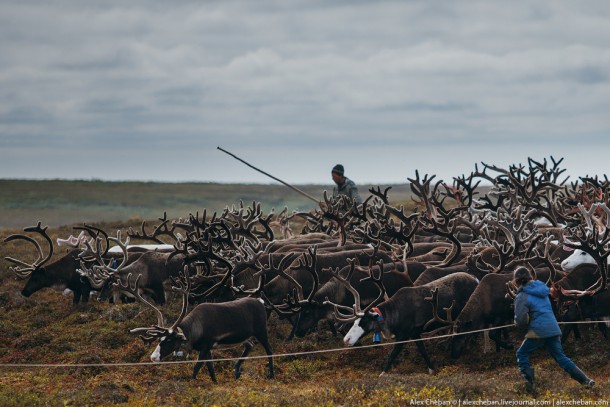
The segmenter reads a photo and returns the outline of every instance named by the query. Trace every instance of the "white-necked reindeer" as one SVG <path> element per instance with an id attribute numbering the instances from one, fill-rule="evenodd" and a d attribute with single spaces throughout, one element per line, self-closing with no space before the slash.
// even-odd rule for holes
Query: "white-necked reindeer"
<path id="1" fill-rule="evenodd" d="M 160 310 L 142 297 L 138 291 L 139 277 L 132 286 L 130 276 L 125 285 L 120 280 L 117 284 L 122 290 L 131 292 L 139 300 L 153 309 L 157 316 L 157 324 L 150 327 L 131 329 L 131 333 L 143 333 L 140 338 L 149 343 L 157 339 L 161 339 L 151 356 L 152 362 L 157 362 L 183 348 L 187 351 L 195 350 L 199 352 L 198 360 L 194 367 L 192 378 L 196 378 L 197 374 L 205 361 L 212 381 L 216 382 L 212 361 L 211 350 L 234 347 L 243 344 L 244 350 L 241 357 L 245 358 L 250 352 L 254 345 L 252 338 L 257 339 L 265 349 L 268 356 L 269 378 L 274 377 L 272 351 L 268 340 L 267 329 L 267 315 L 266 310 L 261 300 L 249 297 L 223 303 L 203 303 L 196 306 L 192 311 L 187 314 L 188 300 L 191 284 L 186 266 L 179 279 L 174 279 L 174 285 L 173 290 L 182 293 L 183 297 L 182 311 L 177 320 L 168 328 L 165 324 L 163 316 Z M 245 359 L 240 359 L 236 364 L 234 370 L 235 378 L 239 378 L 241 374 L 241 365 Z"/>

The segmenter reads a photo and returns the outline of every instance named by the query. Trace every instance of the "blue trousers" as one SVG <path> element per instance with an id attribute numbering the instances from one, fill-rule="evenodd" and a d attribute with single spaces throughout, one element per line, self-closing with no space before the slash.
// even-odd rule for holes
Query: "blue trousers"
<path id="1" fill-rule="evenodd" d="M 543 345 L 549 353 L 555 360 L 566 372 L 571 373 L 578 367 L 564 354 L 561 344 L 560 336 L 555 336 L 553 337 L 536 339 L 528 338 L 525 339 L 519 348 L 516 353 L 519 370 L 522 371 L 531 367 L 530 364 L 529 357 L 532 352 Z"/>

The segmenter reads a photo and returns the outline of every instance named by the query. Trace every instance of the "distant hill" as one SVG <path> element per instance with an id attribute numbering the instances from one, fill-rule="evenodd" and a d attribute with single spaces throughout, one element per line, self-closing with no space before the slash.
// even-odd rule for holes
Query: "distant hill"
<path id="1" fill-rule="evenodd" d="M 247 205 L 255 201 L 260 202 L 264 212 L 268 213 L 274 207 L 278 212 L 287 206 L 290 211 L 296 210 L 307 211 L 315 207 L 315 203 L 281 184 L 243 184 L 120 182 L 50 180 L 39 181 L 33 180 L 0 180 L 0 228 L 12 228 L 32 225 L 39 221 L 44 225 L 57 226 L 85 222 L 118 221 L 133 219 L 154 220 L 167 212 L 168 218 L 176 218 L 207 209 L 208 213 L 221 212 L 226 206 L 237 205 L 242 201 Z M 361 197 L 366 198 L 370 187 L 392 187 L 388 194 L 392 203 L 407 203 L 411 195 L 408 183 L 398 185 L 358 185 Z M 332 192 L 332 184 L 327 185 L 298 185 L 298 187 L 309 194 L 322 200 L 324 190 Z"/>

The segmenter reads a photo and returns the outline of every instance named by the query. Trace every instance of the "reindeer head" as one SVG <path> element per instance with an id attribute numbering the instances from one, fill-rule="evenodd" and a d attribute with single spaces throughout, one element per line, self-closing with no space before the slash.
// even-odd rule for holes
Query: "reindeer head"
<path id="1" fill-rule="evenodd" d="M 140 337 L 143 341 L 150 344 L 156 339 L 160 339 L 159 343 L 152 354 L 150 359 L 154 362 L 158 362 L 169 355 L 172 354 L 189 340 L 179 326 L 187 313 L 188 305 L 188 299 L 191 287 L 191 281 L 189 275 L 188 267 L 186 265 L 181 272 L 179 278 L 173 280 L 172 290 L 183 294 L 183 298 L 182 309 L 179 317 L 169 328 L 164 326 L 164 318 L 160 310 L 142 297 L 139 291 L 139 282 L 141 275 L 137 276 L 133 285 L 131 282 L 131 274 L 127 277 L 127 281 L 124 285 L 120 280 L 115 283 L 119 288 L 132 294 L 140 301 L 152 308 L 155 312 L 157 317 L 157 324 L 150 327 L 135 328 L 130 330 L 131 333 L 143 333 Z"/>
<path id="2" fill-rule="evenodd" d="M 354 346 L 362 336 L 374 330 L 377 331 L 382 331 L 382 326 L 379 321 L 383 319 L 379 309 L 373 307 L 381 302 L 382 298 L 387 300 L 386 290 L 382 282 L 383 272 L 383 265 L 380 264 L 378 275 L 374 275 L 371 267 L 370 276 L 366 278 L 374 282 L 378 287 L 380 291 L 378 297 L 370 303 L 362 311 L 360 296 L 359 292 L 351 285 L 350 280 L 354 270 L 354 261 L 352 260 L 351 268 L 346 277 L 342 277 L 339 273 L 339 270 L 331 270 L 335 279 L 344 284 L 346 288 L 353 296 L 354 300 L 354 304 L 352 308 L 333 303 L 327 299 L 323 302 L 334 307 L 335 320 L 346 323 L 353 322 L 352 326 L 344 338 L 344 344 L 347 346 Z"/>

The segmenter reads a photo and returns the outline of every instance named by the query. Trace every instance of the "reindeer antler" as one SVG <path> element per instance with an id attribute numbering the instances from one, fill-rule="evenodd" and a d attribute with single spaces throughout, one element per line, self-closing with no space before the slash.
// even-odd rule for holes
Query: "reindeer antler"
<path id="1" fill-rule="evenodd" d="M 426 331 L 430 325 L 436 322 L 441 323 L 443 326 L 432 331 L 426 333 L 426 336 L 433 336 L 440 332 L 445 330 L 452 331 L 455 323 L 454 322 L 452 316 L 453 309 L 455 305 L 455 300 L 453 300 L 451 306 L 447 308 L 442 308 L 446 313 L 446 319 L 441 318 L 438 314 L 439 300 L 438 296 L 439 288 L 435 287 L 430 290 L 431 295 L 430 297 L 426 297 L 423 299 L 432 303 L 433 311 L 433 318 L 425 324 L 423 330 Z"/>
<path id="2" fill-rule="evenodd" d="M 360 295 L 356 289 L 351 285 L 350 280 L 355 269 L 355 259 L 347 259 L 350 264 L 350 269 L 345 277 L 342 277 L 339 273 L 339 269 L 329 269 L 334 278 L 344 285 L 354 298 L 354 303 L 353 308 L 346 307 L 332 302 L 327 298 L 323 303 L 325 305 L 332 305 L 334 309 L 335 318 L 342 322 L 352 322 L 359 318 L 364 317 L 369 310 L 374 306 L 378 304 L 381 299 L 384 298 L 386 291 L 382 282 L 383 274 L 383 268 L 379 268 L 379 276 L 374 276 L 371 270 L 370 279 L 379 287 L 380 292 L 377 298 L 366 306 L 364 309 L 361 309 L 361 304 Z M 338 310 L 343 310 L 351 313 L 352 315 L 343 314 Z"/>
<path id="3" fill-rule="evenodd" d="M 179 279 L 173 279 L 174 286 L 171 289 L 183 294 L 183 301 L 180 315 L 170 328 L 165 327 L 164 317 L 160 310 L 148 301 L 143 298 L 139 292 L 139 280 L 141 275 L 137 276 L 134 284 L 130 284 L 131 278 L 131 273 L 128 277 L 126 285 L 120 282 L 114 283 L 120 288 L 134 295 L 141 302 L 153 309 L 157 317 L 157 324 L 150 327 L 135 328 L 130 330 L 131 333 L 143 333 L 146 335 L 139 335 L 142 340 L 149 343 L 155 339 L 166 335 L 177 327 L 186 315 L 188 308 L 188 299 L 191 286 L 189 274 L 187 265 L 179 274 Z"/>
<path id="4" fill-rule="evenodd" d="M 34 232 L 40 234 L 47 242 L 49 246 L 49 252 L 47 256 L 43 258 L 43 253 L 40 244 L 34 239 L 29 236 L 22 234 L 14 234 L 9 236 L 4 239 L 4 243 L 15 240 L 24 240 L 34 244 L 39 257 L 31 264 L 14 258 L 9 256 L 5 257 L 6 260 L 19 266 L 15 267 L 9 267 L 9 269 L 22 278 L 28 277 L 33 271 L 41 267 L 50 260 L 54 252 L 51 238 L 48 236 L 47 232 L 48 226 L 41 228 L 41 222 L 39 221 L 36 226 L 27 227 L 23 229 L 26 232 Z"/>

